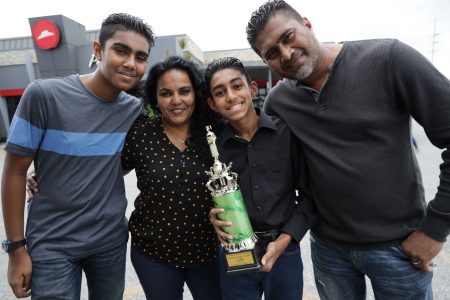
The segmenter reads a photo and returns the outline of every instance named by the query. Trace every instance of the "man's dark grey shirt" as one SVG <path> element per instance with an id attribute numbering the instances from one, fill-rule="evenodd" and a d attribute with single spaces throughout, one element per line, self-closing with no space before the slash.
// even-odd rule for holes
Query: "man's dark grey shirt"
<path id="1" fill-rule="evenodd" d="M 311 180 L 311 190 L 320 218 L 312 232 L 328 243 L 348 248 L 369 249 L 395 245 L 418 228 L 436 240 L 444 241 L 450 231 L 450 115 L 450 81 L 435 69 L 432 64 L 412 48 L 396 40 L 368 40 L 364 41 L 345 42 L 333 65 L 328 78 L 316 99 L 310 89 L 306 89 L 292 80 L 283 80 L 273 88 L 266 99 L 265 110 L 282 118 L 302 143 Z M 441 179 L 435 199 L 426 204 L 420 172 L 411 143 L 410 121 L 412 117 L 423 126 L 430 141 L 439 148 L 447 148 L 442 155 L 444 162 L 441 167 Z"/>

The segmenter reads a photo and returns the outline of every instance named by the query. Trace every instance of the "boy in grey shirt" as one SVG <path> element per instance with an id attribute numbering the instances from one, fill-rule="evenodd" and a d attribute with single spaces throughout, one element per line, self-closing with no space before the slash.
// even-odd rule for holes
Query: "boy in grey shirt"
<path id="1" fill-rule="evenodd" d="M 93 43 L 93 51 L 100 64 L 95 73 L 35 81 L 27 87 L 12 122 L 7 144 L 2 186 L 2 204 L 7 240 L 2 244 L 9 255 L 8 280 L 16 297 L 26 297 L 32 292 L 32 299 L 55 298 L 75 299 L 80 297 L 82 269 L 86 274 L 91 299 L 123 299 L 127 239 L 128 235 L 125 215 L 126 201 L 120 161 L 120 154 L 126 134 L 135 118 L 141 113 L 141 102 L 124 92 L 138 84 L 145 71 L 150 50 L 154 43 L 154 35 L 150 27 L 140 19 L 126 14 L 113 14 L 103 21 L 98 42 Z M 27 223 L 26 241 L 24 237 L 24 212 L 26 171 L 33 161 L 35 166 L 37 179 L 40 184 L 40 191 L 30 205 Z"/>

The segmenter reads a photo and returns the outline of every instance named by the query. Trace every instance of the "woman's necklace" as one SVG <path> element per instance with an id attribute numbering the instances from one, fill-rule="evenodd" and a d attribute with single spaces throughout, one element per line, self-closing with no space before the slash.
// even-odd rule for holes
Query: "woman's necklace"
<path id="1" fill-rule="evenodd" d="M 169 134 L 166 130 L 166 134 L 170 141 L 176 143 L 181 144 L 185 144 L 186 140 L 187 139 L 182 139 L 175 136 L 171 134 Z"/>
<path id="2" fill-rule="evenodd" d="M 180 131 L 180 134 L 174 134 L 168 130 L 171 127 L 167 126 L 163 121 L 162 125 L 165 133 L 170 142 L 177 147 L 180 151 L 184 151 L 187 147 L 186 142 L 187 138 L 188 140 L 189 134 L 185 134 L 184 138 L 179 137 L 182 135 L 182 130 L 177 130 Z"/>

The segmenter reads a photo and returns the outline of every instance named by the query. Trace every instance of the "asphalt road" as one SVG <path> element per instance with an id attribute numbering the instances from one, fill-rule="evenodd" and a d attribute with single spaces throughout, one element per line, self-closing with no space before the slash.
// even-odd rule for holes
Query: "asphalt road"
<path id="1" fill-rule="evenodd" d="M 417 155 L 419 163 L 421 167 L 426 196 L 428 200 L 432 199 L 437 189 L 439 169 L 439 165 L 441 161 L 440 155 L 441 151 L 430 144 L 427 138 L 420 127 L 413 125 L 413 133 L 418 143 L 420 151 Z M 446 242 L 443 250 L 435 260 L 436 266 L 434 270 L 433 288 L 434 290 L 434 299 L 439 300 L 450 300 L 450 242 Z M 315 288 L 310 257 L 309 244 L 309 238 L 307 235 L 301 243 L 303 261 L 304 263 L 304 295 L 303 300 L 312 300 L 319 299 Z M 126 288 L 123 299 L 142 300 L 146 298 L 140 285 L 131 263 L 128 258 L 127 271 Z M 0 254 L 0 300 L 15 299 L 8 285 L 6 277 L 7 261 L 8 263 L 7 255 L 2 252 Z M 127 193 L 129 204 L 127 211 L 128 217 L 133 209 L 133 201 L 137 194 L 136 180 L 133 172 L 125 177 Z M 2 211 L 0 211 L 1 220 L 0 225 L 0 240 L 4 240 L 5 237 Z M 3 145 L 0 145 L 0 168 L 2 168 L 4 158 Z M 83 283 L 82 299 L 88 299 L 84 278 Z M 184 300 L 193 300 L 187 288 L 186 287 Z M 369 286 L 369 292 L 368 299 L 374 299 Z"/>

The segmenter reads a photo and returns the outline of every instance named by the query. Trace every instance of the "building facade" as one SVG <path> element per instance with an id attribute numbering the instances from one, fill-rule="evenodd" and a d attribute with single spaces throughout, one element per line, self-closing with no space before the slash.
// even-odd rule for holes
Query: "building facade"
<path id="1" fill-rule="evenodd" d="M 35 79 L 64 76 L 72 74 L 86 74 L 94 71 L 96 67 L 96 61 L 92 51 L 92 44 L 98 38 L 99 30 L 93 30 L 87 31 L 83 25 L 62 15 L 53 15 L 30 18 L 29 22 L 32 36 L 0 39 L 0 141 L 5 141 L 12 118 L 22 95 L 28 84 Z M 174 35 L 157 37 L 150 55 L 148 68 L 171 55 L 182 56 L 198 64 L 201 68 L 205 68 L 207 64 L 217 58 L 228 56 L 233 56 L 241 59 L 252 77 L 259 85 L 259 96 L 253 100 L 256 106 L 261 105 L 267 93 L 279 78 L 267 67 L 251 48 L 243 49 L 212 51 L 202 51 L 187 34 Z"/>

